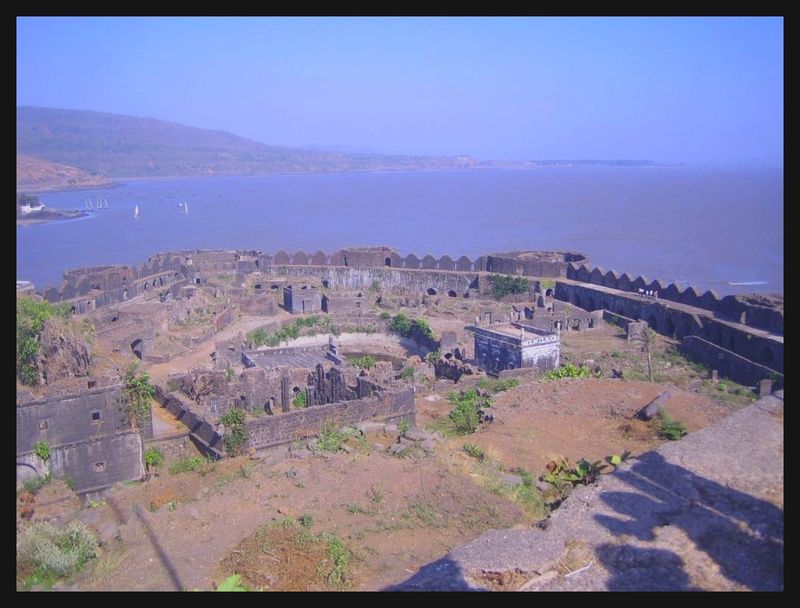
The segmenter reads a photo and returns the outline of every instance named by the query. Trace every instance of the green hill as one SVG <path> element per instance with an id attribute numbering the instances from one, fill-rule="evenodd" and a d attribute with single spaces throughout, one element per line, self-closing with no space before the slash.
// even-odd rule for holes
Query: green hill
<path id="1" fill-rule="evenodd" d="M 90 173 L 113 177 L 183 176 L 202 175 L 251 175 L 361 171 L 473 168 L 479 165 L 470 157 L 426 157 L 372 154 L 347 154 L 267 145 L 225 132 L 200 129 L 154 119 L 87 111 L 68 110 L 33 107 L 17 107 L 17 153 L 77 168 Z"/>

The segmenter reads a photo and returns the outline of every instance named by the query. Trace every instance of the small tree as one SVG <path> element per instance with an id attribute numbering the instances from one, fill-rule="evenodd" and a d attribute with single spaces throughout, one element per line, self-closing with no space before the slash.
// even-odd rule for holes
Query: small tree
<path id="1" fill-rule="evenodd" d="M 654 350 L 657 338 L 657 334 L 651 327 L 647 327 L 633 337 L 633 340 L 646 355 L 647 359 L 648 373 L 649 380 L 652 382 L 654 379 L 652 368 L 652 351 Z"/>

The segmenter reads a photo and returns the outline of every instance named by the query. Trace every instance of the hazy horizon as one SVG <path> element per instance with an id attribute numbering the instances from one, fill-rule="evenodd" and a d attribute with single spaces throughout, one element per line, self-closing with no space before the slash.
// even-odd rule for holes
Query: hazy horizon
<path id="1" fill-rule="evenodd" d="M 87 110 L 152 118 L 205 129 L 226 131 L 270 145 L 391 154 L 469 156 L 483 160 L 629 159 L 698 164 L 783 164 L 783 19 L 777 18 L 148 18 L 21 17 L 17 19 L 17 105 Z"/>

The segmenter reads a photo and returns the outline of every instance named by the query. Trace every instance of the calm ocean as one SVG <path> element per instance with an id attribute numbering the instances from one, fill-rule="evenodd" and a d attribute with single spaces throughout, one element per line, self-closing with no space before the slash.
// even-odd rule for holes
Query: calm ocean
<path id="1" fill-rule="evenodd" d="M 17 228 L 17 279 L 32 280 L 38 289 L 59 284 L 64 270 L 84 266 L 139 263 L 156 252 L 189 249 L 240 248 L 275 252 L 280 249 L 330 252 L 347 245 L 385 244 L 405 253 L 477 257 L 495 251 L 550 249 L 578 251 L 587 254 L 595 266 L 714 289 L 719 293 L 783 292 L 783 170 L 779 168 L 706 168 L 683 167 L 595 167 L 441 172 L 346 174 L 306 176 L 216 177 L 129 181 L 110 189 L 44 193 L 39 196 L 46 205 L 59 208 L 83 208 L 85 198 L 105 197 L 109 206 L 88 218 Z M 182 214 L 179 204 L 187 201 L 189 214 Z M 141 212 L 134 220 L 134 206 Z"/>

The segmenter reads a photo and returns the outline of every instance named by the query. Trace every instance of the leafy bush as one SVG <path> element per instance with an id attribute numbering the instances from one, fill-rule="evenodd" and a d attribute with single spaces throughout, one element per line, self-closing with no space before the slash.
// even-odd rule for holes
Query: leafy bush
<path id="1" fill-rule="evenodd" d="M 452 424 L 454 432 L 458 435 L 463 435 L 470 434 L 476 431 L 479 424 L 479 410 L 485 408 L 491 407 L 491 400 L 487 397 L 481 397 L 476 389 L 470 389 L 466 391 L 460 391 L 457 395 L 453 390 L 447 397 L 455 406 L 449 415 L 449 419 Z"/>
<path id="2" fill-rule="evenodd" d="M 371 369 L 375 366 L 376 362 L 375 358 L 370 355 L 365 355 L 360 357 L 359 357 L 352 360 L 352 364 L 356 367 L 367 370 Z"/>
<path id="3" fill-rule="evenodd" d="M 299 519 L 300 522 L 303 527 L 310 528 L 313 524 L 314 519 L 312 515 L 308 513 L 304 513 Z"/>
<path id="4" fill-rule="evenodd" d="M 181 459 L 172 464 L 169 469 L 169 474 L 177 474 L 194 471 L 201 467 L 206 463 L 205 459 L 199 456 L 198 456 Z"/>
<path id="5" fill-rule="evenodd" d="M 389 327 L 390 331 L 401 336 L 408 336 L 411 330 L 411 320 L 405 315 L 402 312 L 393 317 Z"/>
<path id="6" fill-rule="evenodd" d="M 306 392 L 301 392 L 295 395 L 293 399 L 293 403 L 294 407 L 299 409 L 302 408 L 307 407 L 307 401 L 308 401 Z"/>
<path id="7" fill-rule="evenodd" d="M 246 416 L 245 411 L 237 408 L 233 408 L 224 413 L 220 418 L 220 422 L 225 426 L 225 432 L 223 440 L 226 452 L 230 456 L 240 454 L 247 440 L 247 433 L 245 424 Z"/>
<path id="8" fill-rule="evenodd" d="M 35 453 L 42 461 L 46 461 L 50 459 L 51 451 L 49 446 L 46 442 L 40 441 L 35 444 Z"/>
<path id="9" fill-rule="evenodd" d="M 560 367 L 547 372 L 541 377 L 545 380 L 549 380 L 565 378 L 585 378 L 590 377 L 590 371 L 587 367 L 583 366 L 578 367 L 570 363 L 568 363 Z"/>
<path id="10" fill-rule="evenodd" d="M 163 454 L 158 447 L 151 447 L 144 452 L 144 459 L 148 469 L 152 467 L 156 467 L 161 465 L 164 460 Z"/>
<path id="11" fill-rule="evenodd" d="M 400 378 L 404 380 L 409 380 L 414 378 L 414 368 L 412 367 L 405 367 L 400 374 Z"/>
<path id="12" fill-rule="evenodd" d="M 134 362 L 125 371 L 123 377 L 123 387 L 121 403 L 121 408 L 128 418 L 132 426 L 136 428 L 142 428 L 150 422 L 151 408 L 151 402 L 155 394 L 155 389 L 150 383 L 149 375 L 146 371 L 139 372 L 138 362 Z"/>
<path id="13" fill-rule="evenodd" d="M 51 472 L 43 476 L 37 476 L 28 478 L 23 481 L 22 485 L 25 490 L 33 494 L 37 492 L 52 481 L 52 477 Z"/>
<path id="14" fill-rule="evenodd" d="M 492 285 L 492 294 L 498 300 L 507 295 L 514 294 L 521 294 L 529 292 L 530 288 L 530 284 L 528 280 L 522 277 L 514 277 L 506 275 L 493 274 L 490 278 Z"/>
<path id="15" fill-rule="evenodd" d="M 391 317 L 390 313 L 386 311 L 384 311 L 380 313 L 379 318 L 382 320 L 389 320 Z"/>
<path id="16" fill-rule="evenodd" d="M 405 434 L 410 428 L 410 423 L 404 418 L 402 418 L 398 423 L 397 428 L 398 426 L 398 432 L 401 434 Z"/>
<path id="17" fill-rule="evenodd" d="M 485 459 L 485 454 L 484 450 L 475 444 L 467 443 L 463 445 L 463 450 L 470 456 L 482 461 Z"/>
<path id="18" fill-rule="evenodd" d="M 16 361 L 17 375 L 22 383 L 31 386 L 38 384 L 40 375 L 37 360 L 40 350 L 39 340 L 46 321 L 52 317 L 69 318 L 71 307 L 67 302 L 53 305 L 45 301 L 23 297 L 16 299 Z"/>
<path id="19" fill-rule="evenodd" d="M 663 438 L 670 440 L 677 440 L 687 434 L 687 431 L 684 425 L 678 421 L 672 419 L 666 411 L 662 410 L 659 414 L 659 423 L 658 434 Z"/>
<path id="20" fill-rule="evenodd" d="M 36 523 L 22 532 L 17 542 L 17 556 L 18 564 L 33 569 L 42 576 L 51 575 L 59 577 L 67 577 L 77 572 L 91 559 L 96 555 L 98 543 L 95 537 L 79 522 L 73 521 L 63 529 L 58 529 L 48 523 Z"/>
<path id="21" fill-rule="evenodd" d="M 245 592 L 250 590 L 242 583 L 241 575 L 235 574 L 225 579 L 217 588 L 216 591 L 221 592 Z"/>
<path id="22" fill-rule="evenodd" d="M 436 350 L 429 352 L 426 356 L 426 361 L 432 365 L 436 363 L 440 359 L 442 355 L 440 350 Z"/>
<path id="23" fill-rule="evenodd" d="M 336 452 L 340 449 L 346 438 L 344 434 L 339 431 L 336 425 L 332 420 L 325 421 L 320 429 L 318 441 L 317 440 L 316 449 L 321 451 Z"/>
<path id="24" fill-rule="evenodd" d="M 331 569 L 327 576 L 328 583 L 338 588 L 342 588 L 347 584 L 347 580 L 349 576 L 349 568 L 350 552 L 344 545 L 341 539 L 333 535 L 327 535 L 327 548 L 329 560 L 332 565 Z"/>

